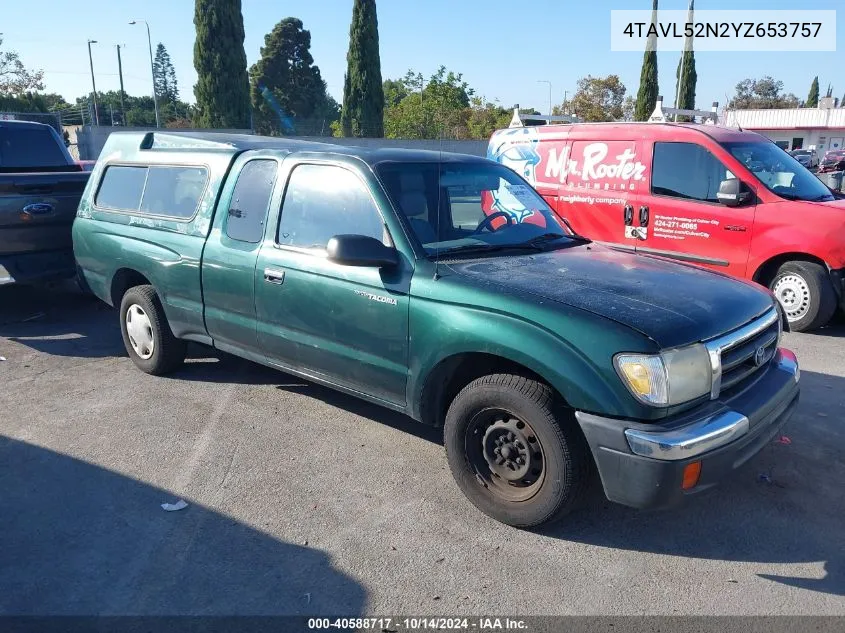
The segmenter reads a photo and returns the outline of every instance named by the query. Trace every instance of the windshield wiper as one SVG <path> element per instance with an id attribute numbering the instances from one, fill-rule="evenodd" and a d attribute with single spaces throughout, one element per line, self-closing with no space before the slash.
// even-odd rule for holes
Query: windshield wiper
<path id="1" fill-rule="evenodd" d="M 512 250 L 528 250 L 540 252 L 544 250 L 542 246 L 528 242 L 523 243 L 494 245 L 488 244 L 474 244 L 466 245 L 440 250 L 439 254 L 443 255 L 475 253 L 491 253 Z"/>
<path id="2" fill-rule="evenodd" d="M 824 201 L 829 201 L 834 200 L 836 199 L 834 195 L 832 194 L 823 194 L 814 198 L 813 198 L 809 200 L 815 202 Z"/>
<path id="3" fill-rule="evenodd" d="M 566 237 L 580 241 L 584 243 L 589 243 L 593 241 L 591 239 L 581 235 L 576 232 L 570 223 L 565 217 L 560 218 L 571 233 L 571 235 Z"/>

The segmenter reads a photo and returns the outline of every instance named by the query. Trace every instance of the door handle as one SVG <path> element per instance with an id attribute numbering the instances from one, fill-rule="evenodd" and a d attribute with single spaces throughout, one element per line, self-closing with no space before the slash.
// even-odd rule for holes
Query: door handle
<path id="1" fill-rule="evenodd" d="M 280 270 L 268 268 L 264 268 L 264 280 L 269 283 L 280 285 L 284 282 L 285 276 L 285 270 Z"/>
<path id="2" fill-rule="evenodd" d="M 639 223 L 642 228 L 648 226 L 649 220 L 649 208 L 646 206 L 641 206 L 639 210 Z"/>
<path id="3" fill-rule="evenodd" d="M 632 226 L 633 222 L 634 210 L 632 205 L 626 204 L 624 207 L 623 212 L 624 222 L 626 226 Z"/>

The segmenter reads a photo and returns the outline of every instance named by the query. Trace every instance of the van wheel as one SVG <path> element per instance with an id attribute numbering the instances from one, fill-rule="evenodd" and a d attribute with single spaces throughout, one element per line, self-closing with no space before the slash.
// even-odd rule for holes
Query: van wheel
<path id="1" fill-rule="evenodd" d="M 827 324 L 835 313 L 837 305 L 835 292 L 827 271 L 823 266 L 812 262 L 793 261 L 782 265 L 769 286 L 783 307 L 790 325 L 790 330 L 799 332 L 814 330 Z"/>
<path id="2" fill-rule="evenodd" d="M 459 487 L 475 506 L 498 521 L 517 527 L 528 528 L 562 517 L 580 502 L 589 482 L 591 461 L 589 448 L 574 419 L 556 404 L 553 392 L 547 385 L 523 376 L 507 374 L 495 374 L 479 378 L 469 384 L 455 397 L 447 412 L 444 429 L 444 440 L 450 469 Z"/>
<path id="3" fill-rule="evenodd" d="M 157 375 L 166 374 L 178 368 L 184 361 L 186 353 L 186 343 L 174 336 L 168 324 L 160 301 L 153 287 L 149 285 L 141 285 L 129 289 L 123 296 L 120 308 L 120 318 L 121 330 L 125 346 L 130 357 L 137 367 L 148 374 Z"/>

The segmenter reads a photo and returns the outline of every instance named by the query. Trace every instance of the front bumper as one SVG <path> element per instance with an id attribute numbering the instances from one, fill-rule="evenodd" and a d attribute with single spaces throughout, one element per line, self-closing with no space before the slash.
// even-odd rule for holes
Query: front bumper
<path id="1" fill-rule="evenodd" d="M 30 253 L 14 255 L 0 255 L 0 285 L 16 283 L 37 283 L 73 277 L 76 273 L 76 265 L 72 248 L 54 251 Z"/>
<path id="2" fill-rule="evenodd" d="M 780 348 L 771 364 L 738 392 L 708 403 L 658 424 L 645 424 L 576 412 L 576 417 L 590 445 L 607 499 L 630 507 L 651 508 L 675 505 L 689 495 L 698 493 L 713 487 L 743 465 L 777 435 L 792 414 L 799 399 L 799 368 L 794 353 Z M 682 487 L 684 468 L 696 460 L 702 463 L 697 485 L 685 491 Z"/>

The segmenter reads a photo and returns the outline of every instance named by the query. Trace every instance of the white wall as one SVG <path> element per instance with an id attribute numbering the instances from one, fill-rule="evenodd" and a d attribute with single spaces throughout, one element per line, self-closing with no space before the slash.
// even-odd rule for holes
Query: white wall
<path id="1" fill-rule="evenodd" d="M 815 129 L 811 130 L 805 129 L 783 130 L 752 129 L 752 131 L 759 133 L 775 141 L 784 141 L 788 142 L 787 149 L 794 149 L 792 141 L 796 138 L 803 138 L 802 148 L 806 149 L 815 144 L 817 152 L 821 154 L 830 149 L 834 149 L 831 146 L 831 141 L 840 143 L 838 149 L 845 147 L 845 128 L 831 128 L 829 129 Z"/>

